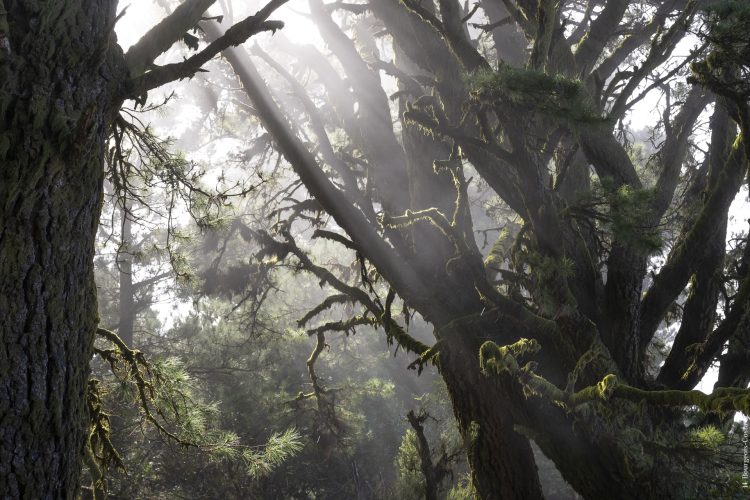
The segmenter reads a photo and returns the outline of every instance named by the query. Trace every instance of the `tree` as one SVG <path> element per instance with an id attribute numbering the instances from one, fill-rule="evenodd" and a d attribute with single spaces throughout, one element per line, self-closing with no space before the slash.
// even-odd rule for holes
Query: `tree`
<path id="1" fill-rule="evenodd" d="M 674 50 L 705 25 L 713 34 L 717 13 L 702 11 L 701 1 L 531 2 L 480 2 L 470 11 L 454 0 L 323 4 L 310 0 L 310 13 L 337 65 L 312 48 L 287 45 L 281 49 L 317 76 L 316 94 L 310 97 L 278 58 L 254 50 L 301 101 L 303 112 L 285 117 L 248 55 L 240 48 L 224 52 L 263 123 L 316 204 L 337 223 L 315 235 L 337 242 L 361 260 L 361 276 L 348 280 L 310 259 L 295 240 L 293 218 L 311 208 L 308 199 L 298 204 L 276 235 L 258 233 L 256 238 L 280 259 L 291 259 L 336 291 L 310 315 L 344 301 L 361 305 L 361 313 L 328 329 L 361 324 L 379 324 L 390 341 L 419 356 L 414 366 L 434 363 L 444 379 L 467 450 L 474 488 L 481 498 L 541 498 L 529 438 L 538 444 L 576 490 L 588 498 L 685 498 L 737 491 L 731 476 L 706 448 L 714 428 L 705 426 L 737 411 L 748 413 L 746 338 L 750 255 L 744 234 L 736 250 L 726 252 L 728 209 L 743 185 L 748 161 L 747 94 L 728 91 L 727 75 L 746 74 L 736 57 L 710 58 L 723 49 L 717 40 L 700 42 L 688 56 L 678 57 Z M 506 226 L 488 253 L 475 236 L 473 202 L 485 192 L 500 198 L 521 229 Z M 627 141 L 630 110 L 651 92 L 661 92 L 660 120 L 652 130 L 656 151 L 646 159 Z M 434 326 L 435 343 L 429 346 L 412 337 L 391 310 L 398 304 L 419 314 Z M 725 373 L 710 396 L 693 390 L 714 362 Z M 381 72 L 396 78 L 396 128 Z M 699 125 L 706 112 L 711 114 L 707 151 L 698 145 Z M 315 137 L 316 150 L 308 149 L 289 121 Z M 665 325 L 677 327 L 671 348 L 664 348 Z M 737 54 L 746 54 L 746 38 L 730 45 Z M 210 39 L 222 35 L 216 25 L 207 25 Z M 332 132 L 346 138 L 337 151 Z M 485 23 L 468 23 L 483 12 Z M 695 72 L 686 86 L 691 62 Z"/>
<path id="2" fill-rule="evenodd" d="M 312 198 L 291 203 L 276 232 L 248 231 L 263 258 L 276 257 L 310 273 L 334 293 L 304 316 L 307 323 L 334 305 L 356 304 L 354 317 L 315 326 L 318 353 L 326 333 L 377 324 L 390 342 L 418 356 L 413 365 L 419 371 L 434 363 L 445 381 L 467 452 L 474 488 L 481 498 L 539 498 L 541 494 L 529 440 L 535 441 L 579 492 L 590 498 L 694 497 L 733 493 L 731 478 L 717 459 L 722 435 L 717 429 L 737 410 L 749 412 L 747 352 L 750 247 L 745 233 L 726 251 L 728 210 L 744 182 L 748 162 L 747 45 L 747 8 L 739 1 L 718 2 L 705 12 L 703 1 L 480 1 L 474 9 L 453 0 L 324 4 L 311 0 L 309 12 L 333 55 L 329 60 L 316 49 L 281 43 L 272 57 L 255 48 L 279 85 L 287 85 L 302 106 L 280 110 L 288 96 L 270 92 L 246 52 L 224 52 L 260 119 Z M 98 320 L 92 274 L 93 241 L 101 203 L 105 143 L 125 98 L 143 103 L 149 89 L 195 74 L 208 59 L 256 33 L 281 27 L 267 18 L 282 2 L 274 2 L 223 33 L 209 19 L 202 25 L 211 43 L 183 62 L 155 67 L 154 59 L 181 38 L 194 47 L 193 29 L 213 1 L 187 0 L 125 55 L 113 38 L 116 2 L 39 3 L 0 1 L 0 165 L 2 169 L 0 253 L 0 492 L 9 497 L 75 497 L 81 458 L 88 444 L 88 367 Z M 346 276 L 336 264 L 311 259 L 297 228 L 309 212 L 328 213 L 335 224 L 317 227 L 315 238 L 330 240 L 359 263 L 359 274 Z M 661 95 L 659 124 L 651 130 L 656 151 L 646 159 L 629 140 L 628 118 L 635 106 L 653 92 Z M 477 205 L 494 205 L 501 230 L 495 244 L 483 246 L 475 231 L 492 229 Z M 407 328 L 414 311 L 434 326 L 434 344 L 416 338 Z M 719 383 L 711 395 L 690 391 L 715 362 L 719 365 Z M 308 68 L 317 80 L 310 93 L 283 63 L 284 58 Z M 691 30 L 705 39 L 688 57 L 675 55 Z M 704 114 L 711 113 L 707 148 L 699 138 Z M 665 348 L 666 325 L 675 327 L 671 347 Z M 314 397 L 322 394 L 311 366 Z"/>
<path id="3" fill-rule="evenodd" d="M 2 179 L 0 189 L 2 232 L 0 239 L 0 372 L 0 493 L 11 498 L 75 498 L 89 425 L 87 402 L 89 366 L 97 323 L 97 308 L 93 274 L 94 240 L 102 202 L 105 148 L 110 129 L 125 99 L 143 99 L 147 91 L 170 81 L 193 76 L 209 58 L 259 32 L 280 29 L 281 22 L 266 20 L 284 1 L 274 1 L 230 29 L 225 36 L 181 63 L 154 66 L 154 59 L 193 29 L 213 0 L 188 0 L 156 26 L 124 55 L 112 32 L 117 20 L 116 1 L 49 2 L 13 1 L 0 2 L 0 168 Z"/>

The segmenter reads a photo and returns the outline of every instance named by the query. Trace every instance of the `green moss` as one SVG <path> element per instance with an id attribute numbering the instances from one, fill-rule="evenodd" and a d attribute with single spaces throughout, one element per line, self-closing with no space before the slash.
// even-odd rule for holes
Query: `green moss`
<path id="1" fill-rule="evenodd" d="M 725 441 L 725 437 L 723 433 L 714 426 L 707 426 L 691 431 L 691 437 L 695 446 L 713 450 L 717 450 L 721 444 Z"/>
<path id="2" fill-rule="evenodd" d="M 493 342 L 489 341 L 481 345 L 479 354 L 480 364 L 480 368 L 487 374 L 500 374 L 506 372 L 512 374 L 516 374 L 520 369 L 517 360 L 518 357 L 529 354 L 533 354 L 539 351 L 541 347 L 536 340 L 523 338 L 513 344 L 503 346 L 499 346 Z"/>
<path id="3" fill-rule="evenodd" d="M 503 101 L 575 122 L 591 122 L 604 121 L 588 97 L 580 81 L 570 79 L 561 75 L 551 75 L 537 70 L 513 68 L 503 65 L 496 71 L 478 71 L 468 78 L 472 97 L 477 100 L 491 102 Z"/>
<path id="4" fill-rule="evenodd" d="M 610 398 L 615 389 L 618 385 L 617 377 L 613 374 L 607 374 L 597 385 L 598 394 L 601 399 L 606 400 Z"/>
<path id="5" fill-rule="evenodd" d="M 663 243 L 658 230 L 658 226 L 650 221 L 651 209 L 655 194 L 652 189 L 636 189 L 626 184 L 615 189 L 605 180 L 602 186 L 611 206 L 610 219 L 612 234 L 621 241 L 627 241 L 643 251 L 650 253 L 657 251 L 661 248 Z"/>

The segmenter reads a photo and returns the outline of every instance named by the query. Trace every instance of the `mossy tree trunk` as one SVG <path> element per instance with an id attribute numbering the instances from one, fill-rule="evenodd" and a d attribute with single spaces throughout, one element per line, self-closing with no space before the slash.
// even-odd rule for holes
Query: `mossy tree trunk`
<path id="1" fill-rule="evenodd" d="M 457 423 L 465 444 L 474 489 L 480 499 L 495 500 L 516 498 L 531 499 L 543 499 L 536 466 L 528 439 L 514 430 L 515 421 L 511 412 L 507 395 L 500 387 L 481 373 L 474 350 L 456 346 L 442 349 L 440 356 L 440 371 L 449 393 Z"/>
<path id="2" fill-rule="evenodd" d="M 101 208 L 104 148 L 109 117 L 117 107 L 114 84 L 123 78 L 111 50 L 116 1 L 52 2 L 0 1 L 0 113 L 0 334 L 0 495 L 4 498 L 75 498 L 88 427 L 86 398 L 89 364 L 98 317 L 93 271 L 94 239 Z"/>
<path id="3" fill-rule="evenodd" d="M 145 98 L 146 92 L 174 80 L 190 77 L 219 52 L 258 33 L 279 30 L 284 24 L 267 18 L 282 4 L 276 1 L 241 22 L 231 35 L 180 63 L 155 68 L 152 62 L 195 26 L 215 0 L 185 0 L 124 55 L 115 38 L 117 0 L 74 0 L 68 1 L 0 0 L 0 228 L 0 498 L 74 498 L 77 494 L 81 464 L 87 439 L 88 424 L 86 400 L 90 360 L 98 321 L 95 284 L 93 278 L 94 241 L 102 203 L 105 147 L 110 125 L 126 98 Z"/>

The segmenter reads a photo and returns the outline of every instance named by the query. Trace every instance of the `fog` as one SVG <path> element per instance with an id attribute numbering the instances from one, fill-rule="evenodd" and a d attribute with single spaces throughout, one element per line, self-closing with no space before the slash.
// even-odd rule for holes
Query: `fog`
<path id="1" fill-rule="evenodd" d="M 492 7 L 461 6 L 459 31 L 474 52 L 492 63 L 474 73 L 444 74 L 460 50 L 434 54 L 421 33 L 403 27 L 392 2 L 366 3 L 285 2 L 270 18 L 284 22 L 283 30 L 262 32 L 206 64 L 193 76 L 150 91 L 144 103 L 128 101 L 122 115 L 150 137 L 157 146 L 139 147 L 136 134 L 122 139 L 125 162 L 111 164 L 97 246 L 97 276 L 101 321 L 158 364 L 176 389 L 153 398 L 152 405 L 177 405 L 163 414 L 163 430 L 127 402 L 126 377 L 112 377 L 104 360 L 95 361 L 95 375 L 108 382 L 115 444 L 122 455 L 122 468 L 113 467 L 109 490 L 113 498 L 384 498 L 437 498 L 423 491 L 434 473 L 438 498 L 470 498 L 470 417 L 453 418 L 461 403 L 449 365 L 442 366 L 437 351 L 469 332 L 481 342 L 523 338 L 511 313 L 496 314 L 491 290 L 552 323 L 570 312 L 560 302 L 558 279 L 577 279 L 602 301 L 610 257 L 618 232 L 616 209 L 600 208 L 614 196 L 576 144 L 581 137 L 565 106 L 552 112 L 526 104 L 524 89 L 513 88 L 507 117 L 476 82 L 476 75 L 524 65 L 537 46 L 513 21 L 498 19 Z M 662 185 L 653 163 L 672 133 L 670 125 L 687 99 L 685 63 L 701 40 L 691 32 L 637 86 L 614 131 L 647 191 Z M 705 100 L 675 178 L 676 195 L 655 222 L 634 232 L 658 236 L 660 246 L 643 257 L 648 266 L 635 300 L 645 294 L 677 243 L 692 177 L 708 161 L 714 104 Z M 218 1 L 205 14 L 206 21 L 154 61 L 158 66 L 184 61 L 265 5 L 256 2 Z M 562 453 L 562 444 L 539 437 L 539 423 L 558 409 L 513 411 L 514 429 L 532 441 L 542 489 L 546 498 L 580 498 L 545 454 Z M 174 8 L 174 2 L 141 0 L 121 4 L 115 33 L 125 51 Z M 590 226 L 574 226 L 597 255 L 588 255 L 590 270 L 556 255 L 557 246 L 578 260 L 584 252 L 563 232 L 530 238 L 546 221 L 544 207 L 560 207 L 562 221 L 580 207 L 593 207 Z M 656 378 L 682 325 L 678 312 L 687 303 L 691 288 L 683 286 L 642 359 Z M 649 55 L 645 48 L 620 62 L 621 71 L 597 82 L 602 115 L 614 109 L 626 80 Z M 739 253 L 746 237 L 747 186 L 734 195 L 725 236 L 727 253 Z M 563 387 L 563 349 L 556 343 L 538 359 L 554 367 L 541 373 Z M 562 6 L 567 37 L 575 38 L 575 25 L 600 8 L 584 11 L 570 1 Z M 694 387 L 710 394 L 720 377 L 716 363 L 705 371 Z M 485 263 L 490 290 L 462 282 L 474 274 L 473 262 Z M 647 2 L 629 30 L 658 14 L 658 7 Z M 430 25 L 438 7 L 427 1 L 414 7 Z M 431 473 L 425 473 L 421 438 L 429 445 Z M 544 195 L 577 192 L 557 206 Z M 539 166 L 529 180 L 515 163 Z M 413 59 L 418 53 L 431 53 L 435 64 Z M 727 317 L 729 299 L 715 307 L 721 317 Z M 555 257 L 555 261 L 534 257 L 540 247 Z M 519 401 L 540 393 L 524 386 Z M 423 434 L 406 417 L 417 415 Z M 607 325 L 606 313 L 590 324 Z M 133 323 L 123 335 L 124 317 Z"/>

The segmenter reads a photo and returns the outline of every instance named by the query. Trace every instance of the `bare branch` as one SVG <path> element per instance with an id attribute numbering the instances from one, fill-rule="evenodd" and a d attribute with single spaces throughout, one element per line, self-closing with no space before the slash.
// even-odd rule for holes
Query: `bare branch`
<path id="1" fill-rule="evenodd" d="M 605 3 L 605 7 L 595 20 L 592 22 L 589 30 L 577 46 L 575 53 L 575 59 L 578 70 L 582 75 L 586 76 L 590 68 L 601 54 L 604 47 L 615 31 L 621 20 L 630 2 L 629 0 L 613 0 Z"/>
<path id="2" fill-rule="evenodd" d="M 253 35 L 266 31 L 275 31 L 283 28 L 284 24 L 280 21 L 267 21 L 267 17 L 289 0 L 271 0 L 266 6 L 255 14 L 237 23 L 226 31 L 222 36 L 215 39 L 204 50 L 182 62 L 170 64 L 155 68 L 130 82 L 128 90 L 128 97 L 142 96 L 147 91 L 161 86 L 172 81 L 191 77 L 197 72 L 201 71 L 202 66 L 218 54 L 229 47 L 236 46 L 244 42 Z"/>
<path id="3" fill-rule="evenodd" d="M 661 163 L 661 171 L 655 189 L 655 197 L 653 209 L 654 213 L 653 217 L 657 220 L 663 215 L 671 201 L 678 183 L 681 169 L 687 153 L 689 140 L 692 135 L 693 128 L 698 118 L 708 104 L 712 100 L 711 96 L 701 90 L 698 86 L 694 86 L 688 94 L 684 104 L 680 110 L 668 132 L 666 140 L 659 152 L 658 157 Z"/>
<path id="4" fill-rule="evenodd" d="M 651 21 L 645 26 L 624 39 L 621 43 L 612 53 L 612 54 L 603 60 L 596 69 L 599 78 L 603 81 L 608 79 L 617 69 L 633 52 L 637 48 L 648 41 L 659 28 L 663 26 L 670 13 L 684 8 L 689 0 L 671 0 L 662 4 L 658 9 Z"/>
<path id="5" fill-rule="evenodd" d="M 187 0 L 182 3 L 168 16 L 150 30 L 134 45 L 128 51 L 124 56 L 129 68 L 131 76 L 135 77 L 144 72 L 153 62 L 157 57 L 168 49 L 201 20 L 203 13 L 217 0 Z"/>
<path id="6" fill-rule="evenodd" d="M 632 95 L 641 83 L 649 74 L 669 57 L 686 32 L 686 28 L 696 11 L 696 4 L 693 0 L 685 9 L 663 36 L 654 36 L 648 55 L 631 77 L 617 97 L 609 113 L 612 118 L 621 118 L 627 109 Z"/>

